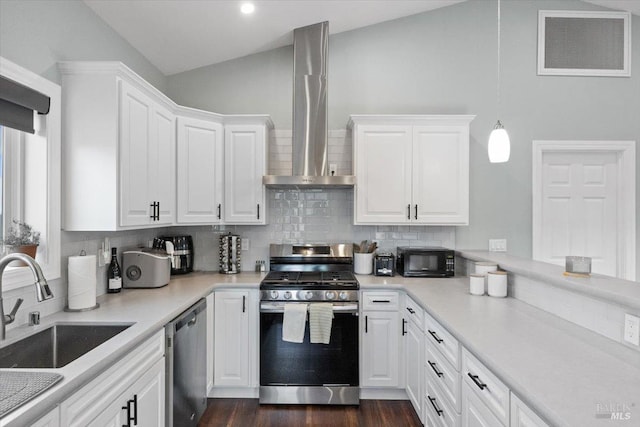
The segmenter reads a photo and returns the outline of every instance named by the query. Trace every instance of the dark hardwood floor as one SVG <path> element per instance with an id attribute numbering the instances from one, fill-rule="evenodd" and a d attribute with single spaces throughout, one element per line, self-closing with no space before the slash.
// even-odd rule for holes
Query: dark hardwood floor
<path id="1" fill-rule="evenodd" d="M 257 426 L 261 427 L 316 426 L 341 427 L 370 427 L 385 426 L 402 427 L 423 426 L 409 401 L 373 400 L 362 400 L 359 407 L 353 406 L 297 405 L 260 405 L 257 399 L 209 399 L 207 409 L 197 427 L 248 427 Z"/>

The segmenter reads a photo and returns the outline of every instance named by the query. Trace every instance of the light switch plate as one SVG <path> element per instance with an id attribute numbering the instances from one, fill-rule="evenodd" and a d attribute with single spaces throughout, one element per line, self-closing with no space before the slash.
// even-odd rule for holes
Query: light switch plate
<path id="1" fill-rule="evenodd" d="M 625 314 L 624 339 L 626 341 L 637 346 L 640 346 L 640 318 L 629 314 Z"/>
<path id="2" fill-rule="evenodd" d="M 489 239 L 489 251 L 496 252 L 506 252 L 507 250 L 507 240 L 505 239 Z"/>
<path id="3" fill-rule="evenodd" d="M 241 250 L 244 251 L 248 251 L 249 249 L 250 244 L 250 240 L 247 238 L 242 238 L 241 241 Z"/>

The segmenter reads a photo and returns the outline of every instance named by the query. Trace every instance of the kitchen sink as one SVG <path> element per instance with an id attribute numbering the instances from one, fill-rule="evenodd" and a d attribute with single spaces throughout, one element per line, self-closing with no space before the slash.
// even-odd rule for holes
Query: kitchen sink
<path id="1" fill-rule="evenodd" d="M 61 368 L 128 328 L 133 324 L 68 323 L 60 323 L 22 339 L 5 347 L 0 348 L 0 368 Z"/>

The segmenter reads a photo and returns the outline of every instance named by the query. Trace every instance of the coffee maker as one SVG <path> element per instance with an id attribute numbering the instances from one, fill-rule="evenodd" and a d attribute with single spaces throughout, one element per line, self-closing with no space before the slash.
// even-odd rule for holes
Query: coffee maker
<path id="1" fill-rule="evenodd" d="M 192 236 L 188 235 L 182 235 L 178 236 L 162 236 L 154 239 L 153 246 L 156 249 L 168 250 L 166 242 L 170 242 L 173 246 L 171 275 L 184 274 L 189 273 L 193 271 L 193 257 L 194 253 Z"/>

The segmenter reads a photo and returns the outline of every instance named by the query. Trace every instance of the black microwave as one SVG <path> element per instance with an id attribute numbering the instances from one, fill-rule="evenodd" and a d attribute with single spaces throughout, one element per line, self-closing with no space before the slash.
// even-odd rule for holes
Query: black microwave
<path id="1" fill-rule="evenodd" d="M 396 271 L 401 275 L 407 277 L 450 277 L 454 276 L 455 264 L 455 255 L 453 250 L 448 249 L 441 247 L 397 247 L 397 252 Z"/>

